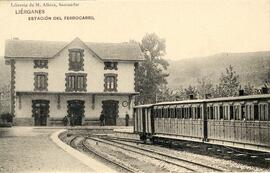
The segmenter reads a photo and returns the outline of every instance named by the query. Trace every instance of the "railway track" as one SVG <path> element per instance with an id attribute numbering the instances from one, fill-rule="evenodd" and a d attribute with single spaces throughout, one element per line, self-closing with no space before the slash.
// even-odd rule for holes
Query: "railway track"
<path id="1" fill-rule="evenodd" d="M 176 166 L 186 169 L 188 171 L 196 172 L 209 171 L 222 172 L 226 170 L 223 170 L 205 165 L 187 160 L 168 155 L 167 154 L 148 149 L 132 145 L 131 145 L 117 141 L 114 139 L 103 137 L 101 138 L 89 137 L 86 139 L 90 139 L 95 141 L 98 142 L 113 146 L 121 149 L 139 154 L 145 156 L 170 164 Z"/>
<path id="2" fill-rule="evenodd" d="M 136 170 L 123 164 L 124 163 L 117 162 L 113 160 L 110 159 L 104 155 L 101 154 L 92 149 L 89 148 L 86 143 L 87 138 L 83 138 L 78 142 L 79 144 L 79 146 L 75 144 L 76 139 L 82 136 L 76 136 L 70 140 L 69 145 L 74 148 L 76 148 L 74 149 L 80 148 L 84 151 L 88 153 L 92 154 L 101 159 L 115 166 L 120 168 L 124 171 L 127 172 L 136 173 L 139 171 L 137 170 Z"/>

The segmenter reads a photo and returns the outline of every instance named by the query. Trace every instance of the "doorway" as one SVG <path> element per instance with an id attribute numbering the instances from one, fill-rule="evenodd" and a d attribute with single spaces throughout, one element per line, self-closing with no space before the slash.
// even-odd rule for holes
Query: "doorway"
<path id="1" fill-rule="evenodd" d="M 80 126 L 82 125 L 82 119 L 84 116 L 84 110 L 85 106 L 84 105 L 84 101 L 78 100 L 71 100 L 66 102 L 68 102 L 68 114 L 71 119 L 71 125 Z"/>
<path id="2" fill-rule="evenodd" d="M 102 101 L 102 109 L 104 114 L 105 120 L 105 125 L 116 125 L 116 120 L 118 116 L 118 103 L 120 102 L 113 100 L 105 100 L 107 101 Z"/>
<path id="3" fill-rule="evenodd" d="M 47 100 L 33 100 L 32 103 L 32 109 L 34 120 L 34 125 L 37 126 L 46 126 L 47 124 L 47 119 L 49 115 L 49 101 Z"/>

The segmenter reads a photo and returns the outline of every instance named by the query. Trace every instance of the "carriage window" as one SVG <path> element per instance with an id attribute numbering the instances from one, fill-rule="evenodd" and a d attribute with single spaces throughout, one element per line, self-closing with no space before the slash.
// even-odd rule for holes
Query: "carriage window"
<path id="1" fill-rule="evenodd" d="M 175 109 L 176 113 L 176 118 L 179 118 L 180 116 L 180 112 L 179 108 L 176 107 Z"/>
<path id="2" fill-rule="evenodd" d="M 155 109 L 153 109 L 153 114 L 155 119 L 156 118 L 158 117 L 157 114 L 157 110 Z"/>
<path id="3" fill-rule="evenodd" d="M 234 118 L 234 114 L 233 110 L 234 110 L 232 105 L 230 105 L 230 112 L 229 110 L 230 114 L 230 120 L 233 120 Z"/>
<path id="4" fill-rule="evenodd" d="M 218 120 L 218 106 L 214 106 L 214 119 Z"/>
<path id="5" fill-rule="evenodd" d="M 268 119 L 267 115 L 268 117 L 267 113 L 268 109 L 266 104 L 262 104 L 261 106 L 260 104 L 260 120 L 263 121 L 267 121 Z"/>
<path id="6" fill-rule="evenodd" d="M 195 119 L 197 119 L 197 111 L 196 107 L 194 107 L 192 108 L 193 114 L 192 118 Z"/>
<path id="7" fill-rule="evenodd" d="M 240 120 L 239 111 L 239 106 L 234 106 L 234 107 L 235 120 Z"/>
<path id="8" fill-rule="evenodd" d="M 198 117 L 197 115 L 198 119 L 201 119 L 201 108 L 199 107 L 197 107 L 197 113 Z"/>
<path id="9" fill-rule="evenodd" d="M 246 119 L 246 112 L 245 105 L 241 105 L 241 119 L 244 120 Z"/>
<path id="10" fill-rule="evenodd" d="M 223 112 L 224 120 L 227 120 L 227 106 L 224 106 L 223 108 Z"/>
<path id="11" fill-rule="evenodd" d="M 157 118 L 160 118 L 160 111 L 157 107 L 156 110 Z"/>
<path id="12" fill-rule="evenodd" d="M 223 106 L 220 106 L 219 108 L 219 112 L 220 116 L 219 119 L 222 120 L 223 120 Z"/>
<path id="13" fill-rule="evenodd" d="M 179 118 L 179 115 L 178 110 L 179 112 L 178 108 L 175 108 L 175 118 Z"/>
<path id="14" fill-rule="evenodd" d="M 162 118 L 166 118 L 167 114 L 166 113 L 166 109 L 164 108 L 162 108 Z"/>
<path id="15" fill-rule="evenodd" d="M 191 119 L 192 117 L 192 108 L 190 106 L 188 109 L 188 114 L 189 112 L 188 118 Z"/>
<path id="16" fill-rule="evenodd" d="M 258 105 L 254 105 L 254 120 L 256 120 L 254 121 L 259 120 L 258 109 Z"/>
<path id="17" fill-rule="evenodd" d="M 213 111 L 213 106 L 211 106 L 207 108 L 208 115 L 208 119 L 213 119 L 214 117 L 213 118 L 213 113 L 214 109 Z"/>
<path id="18" fill-rule="evenodd" d="M 172 118 L 176 118 L 175 113 L 175 108 L 171 108 L 171 116 Z"/>
<path id="19" fill-rule="evenodd" d="M 252 105 L 249 105 L 248 108 L 248 116 L 249 114 L 248 119 L 249 120 L 253 120 L 252 107 Z"/>

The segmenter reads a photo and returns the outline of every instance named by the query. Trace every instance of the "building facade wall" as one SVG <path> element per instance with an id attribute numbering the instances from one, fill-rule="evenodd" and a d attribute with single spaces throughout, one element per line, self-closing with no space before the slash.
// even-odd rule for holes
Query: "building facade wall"
<path id="1" fill-rule="evenodd" d="M 49 108 L 49 116 L 47 125 L 62 125 L 62 120 L 67 114 L 67 101 L 72 100 L 80 100 L 84 101 L 85 109 L 85 115 L 83 125 L 88 125 L 97 124 L 102 110 L 102 101 L 109 100 L 113 100 L 118 101 L 118 116 L 116 121 L 117 125 L 124 125 L 125 120 L 125 115 L 128 113 L 131 119 L 132 112 L 133 100 L 130 94 L 122 94 L 125 93 L 134 93 L 135 73 L 134 65 L 135 61 L 117 61 L 117 70 L 113 69 L 114 70 L 105 69 L 104 64 L 105 60 L 100 59 L 94 52 L 81 41 L 76 39 L 58 52 L 56 56 L 52 58 L 48 58 L 48 68 L 34 68 L 34 62 L 35 58 L 20 58 L 14 59 L 14 76 L 14 91 L 16 94 L 14 98 L 14 112 L 15 116 L 14 121 L 14 125 L 34 125 L 34 117 L 32 117 L 32 101 L 41 99 L 50 101 Z M 66 93 L 66 73 L 82 73 L 87 74 L 86 81 L 86 94 Z M 69 49 L 83 49 L 84 58 L 83 65 L 84 70 L 80 71 L 69 71 Z M 42 94 L 34 92 L 35 88 L 34 83 L 35 83 L 34 74 L 36 72 L 43 72 L 48 73 L 48 84 L 47 91 L 42 92 Z M 117 77 L 117 91 L 113 91 L 113 95 L 104 93 L 104 79 L 106 74 L 115 74 Z M 122 104 L 124 102 L 130 105 Z"/>
<path id="2" fill-rule="evenodd" d="M 117 74 L 117 86 L 118 84 L 117 92 L 134 92 L 134 62 L 118 62 L 118 70 L 104 70 L 104 61 L 97 57 L 94 57 L 88 47 L 87 47 L 81 42 L 75 41 L 62 50 L 57 56 L 51 59 L 48 59 L 48 69 L 44 68 L 40 69 L 38 68 L 34 68 L 34 64 L 33 59 L 16 60 L 16 71 L 15 75 L 16 82 L 15 87 L 15 91 L 34 91 L 34 72 L 48 72 L 48 91 L 53 92 L 65 92 L 65 74 L 70 72 L 75 73 L 87 73 L 87 92 L 104 92 L 104 74 L 108 73 L 112 73 Z M 68 50 L 73 48 L 80 48 L 84 49 L 84 71 L 80 71 L 76 72 L 67 70 L 69 69 L 69 52 Z"/>

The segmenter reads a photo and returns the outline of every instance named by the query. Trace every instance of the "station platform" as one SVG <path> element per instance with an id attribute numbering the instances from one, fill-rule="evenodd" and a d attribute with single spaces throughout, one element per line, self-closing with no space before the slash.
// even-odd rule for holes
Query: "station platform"
<path id="1" fill-rule="evenodd" d="M 97 168 L 96 166 L 96 161 L 92 160 L 92 166 L 89 166 L 76 158 L 67 151 L 62 148 L 52 140 L 51 135 L 55 133 L 61 129 L 57 128 L 57 129 L 50 127 L 51 128 L 41 127 L 14 127 L 10 128 L 0 128 L 0 151 L 1 155 L 0 160 L 0 172 L 103 172 L 102 166 Z M 100 161 L 98 165 L 101 165 Z"/>

